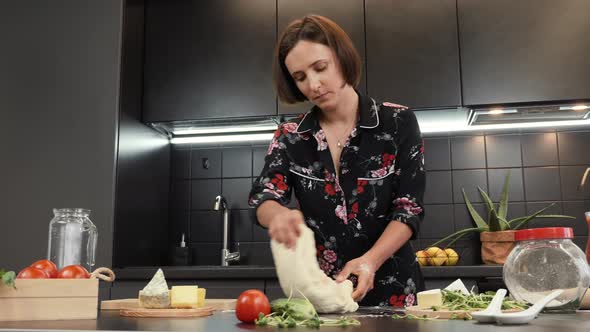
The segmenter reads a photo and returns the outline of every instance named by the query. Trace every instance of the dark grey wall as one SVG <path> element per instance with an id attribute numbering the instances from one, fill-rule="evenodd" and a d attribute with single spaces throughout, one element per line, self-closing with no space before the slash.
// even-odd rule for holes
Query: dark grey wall
<path id="1" fill-rule="evenodd" d="M 509 218 L 531 213 L 553 202 L 558 203 L 550 212 L 575 216 L 577 220 L 534 220 L 530 227 L 557 226 L 570 226 L 574 228 L 575 242 L 585 250 L 588 231 L 584 218 L 584 211 L 590 211 L 590 185 L 578 193 L 577 186 L 585 169 L 590 166 L 590 130 L 580 131 L 510 133 L 431 137 L 425 138 L 425 161 L 427 170 L 426 215 L 418 241 L 414 241 L 415 248 L 425 247 L 448 234 L 472 225 L 461 194 L 461 188 L 464 188 L 480 213 L 484 213 L 485 209 L 477 192 L 476 185 L 491 192 L 492 199 L 498 200 L 505 174 L 510 169 L 511 175 Z M 266 232 L 254 224 L 254 217 L 247 208 L 247 197 L 252 179 L 260 173 L 267 146 L 227 146 L 205 147 L 179 145 L 172 148 L 172 178 L 170 243 L 179 242 L 181 232 L 189 233 L 188 241 L 194 254 L 193 265 L 219 264 L 222 233 L 221 215 L 212 209 L 215 196 L 221 193 L 227 197 L 232 208 L 231 220 L 233 243 L 240 241 L 240 251 L 246 256 L 241 264 L 262 265 L 273 265 Z M 460 252 L 462 265 L 481 264 L 477 234 L 473 235 L 453 245 Z M 202 168 L 203 158 L 208 158 L 211 166 L 207 169 Z"/>
<path id="2" fill-rule="evenodd" d="M 0 209 L 1 213 L 0 248 L 0 265 L 5 268 L 19 269 L 38 259 L 46 257 L 49 221 L 52 217 L 52 207 L 84 207 L 92 210 L 91 218 L 98 228 L 97 266 L 111 266 L 115 178 L 115 158 L 117 138 L 119 75 L 122 14 L 122 0 L 71 0 L 51 1 L 17 0 L 0 2 L 0 38 L 2 45 L 0 56 L 0 145 L 3 156 L 0 166 Z"/>

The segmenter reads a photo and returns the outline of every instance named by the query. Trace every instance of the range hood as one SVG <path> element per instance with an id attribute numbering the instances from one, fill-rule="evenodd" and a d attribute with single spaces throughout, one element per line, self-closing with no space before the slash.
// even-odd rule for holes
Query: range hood
<path id="1" fill-rule="evenodd" d="M 253 141 L 270 141 L 279 124 L 286 119 L 282 116 L 269 116 L 265 117 L 242 118 L 195 120 L 177 121 L 148 123 L 152 128 L 165 135 L 169 138 L 172 144 L 182 144 L 191 143 L 195 144 Z"/>
<path id="2" fill-rule="evenodd" d="M 533 122 L 556 121 L 584 120 L 589 118 L 590 112 L 590 106 L 582 104 L 576 105 L 548 105 L 536 106 L 504 107 L 481 108 L 471 109 L 468 116 L 468 125 L 475 125 L 504 124 L 511 123 L 528 123 Z"/>
<path id="3" fill-rule="evenodd" d="M 193 136 L 219 134 L 246 133 L 274 132 L 278 126 L 284 119 L 278 116 L 271 116 L 267 117 L 239 118 L 218 119 L 192 120 L 148 123 L 152 128 L 164 134 L 170 138 L 182 136 Z"/>
<path id="4" fill-rule="evenodd" d="M 456 109 L 426 110 L 419 110 L 415 111 L 422 132 L 426 134 L 483 131 L 490 131 L 510 129 L 539 128 L 550 128 L 568 126 L 590 126 L 590 103 L 578 103 L 574 104 L 538 105 L 518 105 L 501 107 L 497 106 L 460 107 Z"/>
<path id="5" fill-rule="evenodd" d="M 505 107 L 463 107 L 443 109 L 414 110 L 423 134 L 427 136 L 445 133 L 454 133 L 478 131 L 489 131 L 505 129 L 536 128 L 566 126 L 590 126 L 590 103 L 547 105 L 536 106 L 524 105 Z M 190 143 L 194 144 L 209 143 L 270 141 L 279 123 L 294 117 L 294 115 L 280 115 L 274 116 L 209 120 L 179 121 L 148 123 L 151 127 L 167 136 L 173 144 L 179 144 Z"/>

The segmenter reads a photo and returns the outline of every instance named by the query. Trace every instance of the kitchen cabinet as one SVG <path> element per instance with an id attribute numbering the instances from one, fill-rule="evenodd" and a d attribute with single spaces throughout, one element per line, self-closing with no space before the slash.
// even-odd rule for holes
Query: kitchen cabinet
<path id="1" fill-rule="evenodd" d="M 465 105 L 566 100 L 590 98 L 590 62 L 587 57 L 590 50 L 590 22 L 587 17 L 590 10 L 590 2 L 586 0 L 526 0 L 516 1 L 506 0 L 484 1 L 458 0 L 458 12 L 461 52 L 463 98 Z"/>
<path id="2" fill-rule="evenodd" d="M 196 285 L 202 288 L 206 288 L 206 298 L 236 298 L 244 291 L 250 289 L 256 289 L 265 290 L 265 280 L 241 280 L 237 279 L 231 280 L 220 280 L 208 279 L 206 280 L 167 280 L 168 287 L 179 285 Z M 148 279 L 144 280 L 132 281 L 115 281 L 111 288 L 111 299 L 137 298 L 140 290 L 144 288 L 150 280 Z"/>
<path id="3" fill-rule="evenodd" d="M 266 282 L 265 293 L 271 301 L 276 299 L 285 297 L 285 294 L 283 292 L 278 280 L 267 280 Z M 438 288 L 443 289 L 457 279 L 445 278 L 443 279 L 425 279 L 425 289 L 433 289 Z M 468 289 L 472 289 L 473 286 L 477 290 L 478 283 L 479 279 L 469 279 L 461 278 L 462 282 L 465 284 Z"/>
<path id="4" fill-rule="evenodd" d="M 361 69 L 363 73 L 363 77 L 360 82 L 358 88 L 362 93 L 366 93 L 366 82 L 364 78 L 365 60 L 365 42 L 364 15 L 363 0 L 358 0 L 277 0 L 278 26 L 278 39 L 282 32 L 291 21 L 309 14 L 316 14 L 325 16 L 337 23 L 349 35 L 363 62 Z M 307 112 L 313 105 L 308 102 L 291 105 L 285 104 L 279 101 L 278 106 L 278 110 L 279 114 L 295 114 Z"/>
<path id="5" fill-rule="evenodd" d="M 276 34 L 276 0 L 198 1 L 180 1 L 150 0 L 146 2 L 145 33 L 144 101 L 143 122 L 224 118 L 269 115 L 276 115 L 276 101 L 272 88 L 272 57 Z"/>
<path id="6" fill-rule="evenodd" d="M 366 20 L 367 89 L 370 96 L 379 100 L 394 102 L 416 108 L 451 107 L 461 105 L 461 97 L 456 8 L 456 0 L 416 0 L 412 1 L 396 0 L 365 0 Z"/>
<path id="7" fill-rule="evenodd" d="M 178 285 L 196 285 L 207 289 L 206 293 L 206 298 L 236 298 L 244 291 L 250 289 L 256 289 L 263 290 L 269 299 L 272 300 L 285 297 L 279 282 L 277 278 L 265 279 L 239 279 L 236 275 L 236 278 L 226 279 L 197 279 L 193 280 L 183 279 L 167 279 L 168 288 Z M 110 288 L 110 299 L 137 298 L 139 291 L 145 287 L 150 280 L 148 279 L 140 280 L 116 280 Z M 461 279 L 468 289 L 474 287 L 490 290 L 490 280 L 494 281 L 494 278 L 489 279 L 484 277 L 467 277 L 463 276 Z M 438 276 L 434 278 L 428 275 L 425 279 L 425 289 L 444 288 L 457 279 L 456 278 L 442 277 Z M 500 284 L 496 283 L 491 283 L 495 287 L 505 287 L 500 278 Z"/>

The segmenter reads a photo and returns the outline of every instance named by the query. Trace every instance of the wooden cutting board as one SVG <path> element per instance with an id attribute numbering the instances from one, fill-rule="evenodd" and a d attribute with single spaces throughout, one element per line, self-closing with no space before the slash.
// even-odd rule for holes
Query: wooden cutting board
<path id="1" fill-rule="evenodd" d="M 137 298 L 128 299 L 110 300 L 101 301 L 101 310 L 113 310 L 130 309 L 134 309 L 141 308 L 139 302 Z M 236 299 L 205 299 L 205 307 L 210 307 L 214 310 L 231 310 L 235 309 Z"/>
<path id="2" fill-rule="evenodd" d="M 466 315 L 477 310 L 468 311 L 460 310 L 440 310 L 434 311 L 431 309 L 421 309 L 416 306 L 411 306 L 406 308 L 405 314 L 411 314 L 415 315 L 419 317 L 436 318 L 441 319 L 452 319 L 450 318 L 462 319 L 468 316 Z M 522 310 L 516 309 L 509 310 L 503 310 L 503 312 L 516 312 Z"/>
<path id="3" fill-rule="evenodd" d="M 581 302 L 580 308 L 578 309 L 581 309 L 585 310 L 590 309 L 590 289 L 588 290 L 587 290 Z"/>
<path id="4" fill-rule="evenodd" d="M 135 308 L 120 309 L 120 316 L 131 317 L 143 317 L 162 318 L 169 317 L 167 318 L 182 317 L 200 317 L 213 315 L 212 314 L 214 310 L 212 307 L 201 307 L 203 308 L 185 309 L 177 309 L 173 308 L 159 309 Z"/>

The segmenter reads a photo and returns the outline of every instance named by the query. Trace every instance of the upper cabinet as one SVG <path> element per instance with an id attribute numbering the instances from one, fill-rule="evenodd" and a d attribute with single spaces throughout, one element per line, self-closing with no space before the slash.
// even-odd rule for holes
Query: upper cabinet
<path id="1" fill-rule="evenodd" d="M 369 95 L 382 101 L 389 101 L 417 108 L 442 107 L 452 107 L 461 105 L 461 89 L 459 69 L 459 52 L 457 30 L 456 1 L 452 0 L 366 0 L 366 44 L 367 66 L 367 87 Z"/>
<path id="2" fill-rule="evenodd" d="M 590 19 L 590 0 L 502 0 L 486 1 L 458 0 L 458 7 L 462 72 L 463 97 L 465 105 L 543 101 L 586 99 L 590 97 Z"/>
<path id="3" fill-rule="evenodd" d="M 449 108 L 465 105 L 497 104 L 588 99 L 590 88 L 590 19 L 590 0 L 497 0 L 491 1 L 447 0 L 248 0 L 186 1 L 146 0 L 143 118 L 144 122 L 247 117 L 304 113 L 313 106 L 309 102 L 289 105 L 278 102 L 272 84 L 272 66 L 275 43 L 289 22 L 309 14 L 319 14 L 332 19 L 348 33 L 362 58 L 363 75 L 358 90 L 382 101 L 389 101 L 417 108 Z"/>
<path id="4" fill-rule="evenodd" d="M 363 0 L 277 0 L 278 26 L 278 38 L 286 27 L 292 20 L 297 19 L 309 14 L 316 14 L 325 16 L 337 23 L 349 36 L 363 61 L 362 70 L 364 73 L 365 63 L 365 41 Z M 291 105 L 285 104 L 279 101 L 278 106 L 279 114 L 292 114 L 303 113 L 309 110 L 313 105 L 308 102 Z M 358 87 L 360 92 L 366 93 L 366 82 L 363 76 Z"/>
<path id="5" fill-rule="evenodd" d="M 276 35 L 276 0 L 188 1 L 148 0 L 146 4 L 145 29 L 145 55 L 143 121 L 161 121 L 271 115 L 276 115 L 276 100 L 272 87 L 272 56 Z"/>

